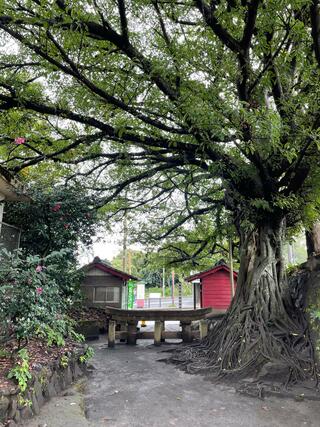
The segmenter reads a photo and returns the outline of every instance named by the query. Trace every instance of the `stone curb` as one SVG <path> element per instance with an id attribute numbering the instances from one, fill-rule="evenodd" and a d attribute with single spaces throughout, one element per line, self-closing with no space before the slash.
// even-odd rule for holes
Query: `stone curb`
<path id="1" fill-rule="evenodd" d="M 33 376 L 29 383 L 26 391 L 22 395 L 18 387 L 13 390 L 0 392 L 0 427 L 16 427 L 20 422 L 40 413 L 40 408 L 52 397 L 59 395 L 61 392 L 86 373 L 86 364 L 79 361 L 79 352 L 77 351 L 68 356 L 68 366 L 64 367 L 60 366 L 60 360 L 56 360 L 49 365 L 43 366 L 41 365 L 33 366 Z M 21 394 L 25 402 L 21 401 Z"/>

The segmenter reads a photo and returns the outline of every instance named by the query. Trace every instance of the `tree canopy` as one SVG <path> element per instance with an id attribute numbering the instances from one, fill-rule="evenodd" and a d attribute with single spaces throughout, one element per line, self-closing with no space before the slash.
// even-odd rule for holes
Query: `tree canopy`
<path id="1" fill-rule="evenodd" d="M 143 226 L 145 218 L 139 211 L 147 212 L 154 227 L 151 234 L 158 239 L 165 239 L 176 230 L 175 239 L 184 238 L 201 216 L 217 223 L 216 229 L 240 236 L 241 260 L 236 297 L 219 333 L 212 332 L 209 366 L 224 372 L 235 369 L 239 372 L 262 364 L 269 359 L 285 358 L 295 375 L 302 375 L 308 369 L 296 350 L 298 335 L 310 353 L 302 315 L 288 299 L 281 250 L 286 228 L 317 219 L 319 199 L 319 132 L 320 8 L 318 0 L 265 1 L 259 0 L 191 0 L 179 1 L 143 0 L 7 0 L 0 5 L 1 38 L 10 47 L 1 54 L 0 100 L 2 135 L 1 153 L 4 165 L 14 172 L 41 167 L 43 172 L 55 166 L 68 181 L 81 179 L 83 188 L 96 194 L 98 206 L 107 206 L 111 216 L 130 209 Z M 286 329 L 290 341 L 277 339 Z"/>
<path id="2" fill-rule="evenodd" d="M 88 187 L 104 195 L 102 204 L 112 200 L 115 209 L 124 208 L 123 198 L 115 200 L 129 185 L 133 196 L 129 206 L 165 205 L 174 191 L 182 191 L 187 207 L 185 211 L 168 215 L 174 225 L 223 207 L 232 210 L 236 217 L 259 221 L 279 210 L 294 213 L 292 220 L 305 204 L 313 199 L 318 170 L 316 162 L 318 137 L 319 59 L 318 10 L 316 1 L 267 2 L 258 1 L 192 1 L 180 2 L 142 1 L 13 1 L 5 1 L 1 7 L 0 25 L 3 39 L 10 47 L 1 60 L 1 101 L 3 133 L 2 156 L 10 170 L 18 171 L 42 162 L 59 163 L 78 176 L 90 176 L 86 183 Z M 26 137 L 25 144 L 15 144 L 15 137 Z"/>

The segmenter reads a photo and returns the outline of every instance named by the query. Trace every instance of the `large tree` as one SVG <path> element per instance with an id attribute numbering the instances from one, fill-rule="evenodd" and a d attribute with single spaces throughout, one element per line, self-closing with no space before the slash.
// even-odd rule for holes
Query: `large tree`
<path id="1" fill-rule="evenodd" d="M 14 172 L 39 164 L 63 164 L 74 176 L 84 176 L 88 189 L 98 191 L 101 205 L 109 203 L 115 212 L 145 205 L 148 211 L 170 209 L 167 219 L 159 222 L 159 237 L 167 237 L 176 227 L 186 227 L 201 216 L 226 211 L 230 213 L 239 236 L 241 251 L 237 291 L 232 305 L 219 330 L 214 330 L 204 347 L 194 353 L 195 366 L 209 366 L 221 373 L 243 372 L 260 366 L 270 359 L 283 359 L 290 365 L 293 376 L 303 375 L 311 366 L 312 351 L 302 314 L 291 301 L 285 275 L 281 246 L 287 229 L 301 221 L 306 207 L 314 209 L 318 179 L 319 110 L 320 12 L 319 0 L 264 1 L 260 0 L 171 0 L 6 0 L 0 6 L 0 27 L 10 49 L 1 57 L 0 98 L 2 112 L 2 155 L 6 165 Z M 26 141 L 13 139 L 27 135 Z"/>

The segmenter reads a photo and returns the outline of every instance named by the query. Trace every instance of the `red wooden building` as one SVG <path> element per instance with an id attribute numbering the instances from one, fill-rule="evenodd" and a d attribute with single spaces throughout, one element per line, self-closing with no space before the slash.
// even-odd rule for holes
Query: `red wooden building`
<path id="1" fill-rule="evenodd" d="M 219 262 L 213 267 L 207 270 L 188 277 L 185 280 L 193 283 L 194 308 L 201 307 L 201 308 L 212 307 L 213 311 L 217 313 L 223 313 L 226 311 L 230 304 L 232 296 L 230 278 L 230 269 L 228 265 L 223 262 Z M 234 272 L 234 283 L 236 287 L 237 274 L 238 273 Z"/>

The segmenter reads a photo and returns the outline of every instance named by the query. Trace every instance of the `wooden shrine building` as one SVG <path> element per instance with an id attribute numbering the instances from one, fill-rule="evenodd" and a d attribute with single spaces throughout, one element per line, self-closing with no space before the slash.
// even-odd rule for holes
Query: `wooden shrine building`
<path id="1" fill-rule="evenodd" d="M 91 263 L 83 267 L 84 274 L 84 278 L 81 284 L 81 289 L 85 297 L 86 304 L 91 307 L 96 307 L 105 308 L 106 306 L 127 309 L 128 288 L 127 285 L 128 280 L 138 280 L 137 278 L 120 270 L 116 269 L 106 262 L 101 260 L 99 257 L 95 257 Z"/>
<path id="2" fill-rule="evenodd" d="M 223 261 L 219 261 L 216 265 L 209 269 L 190 276 L 185 279 L 188 282 L 193 283 L 194 307 L 196 309 L 197 307 L 204 308 L 211 307 L 213 312 L 217 314 L 226 312 L 230 304 L 232 297 L 230 274 L 230 267 Z M 234 272 L 234 284 L 236 287 L 237 272 Z"/>

